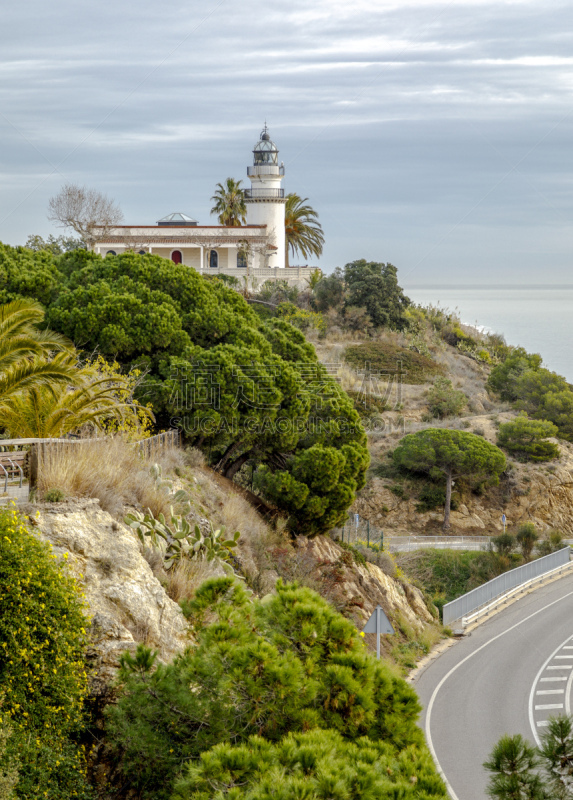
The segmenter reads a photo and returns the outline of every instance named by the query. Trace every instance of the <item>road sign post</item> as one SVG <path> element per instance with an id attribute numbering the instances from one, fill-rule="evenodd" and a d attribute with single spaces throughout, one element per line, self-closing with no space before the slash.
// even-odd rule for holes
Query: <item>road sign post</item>
<path id="1" fill-rule="evenodd" d="M 376 633 L 376 650 L 377 658 L 380 659 L 380 634 L 394 634 L 395 632 L 389 620 L 381 606 L 377 605 L 371 616 L 363 629 L 363 633 Z"/>
<path id="2" fill-rule="evenodd" d="M 503 513 L 502 516 L 501 520 L 503 525 L 503 531 L 505 534 L 506 530 L 506 521 L 507 521 L 505 513 Z"/>

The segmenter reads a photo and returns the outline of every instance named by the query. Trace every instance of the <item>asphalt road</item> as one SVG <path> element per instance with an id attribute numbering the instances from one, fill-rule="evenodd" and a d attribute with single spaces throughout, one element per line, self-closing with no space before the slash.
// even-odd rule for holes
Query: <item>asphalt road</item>
<path id="1" fill-rule="evenodd" d="M 452 800 L 484 800 L 488 776 L 482 766 L 500 735 L 520 733 L 532 742 L 540 735 L 549 715 L 571 712 L 571 694 L 573 679 L 573 575 L 570 574 L 525 596 L 486 622 L 443 654 L 420 675 L 414 684 L 425 710 L 421 722 L 431 749 L 448 784 Z"/>

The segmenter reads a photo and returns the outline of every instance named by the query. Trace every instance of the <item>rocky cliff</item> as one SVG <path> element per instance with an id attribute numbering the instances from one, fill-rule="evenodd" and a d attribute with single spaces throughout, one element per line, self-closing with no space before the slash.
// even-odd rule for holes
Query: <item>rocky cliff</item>
<path id="1" fill-rule="evenodd" d="M 92 668 L 91 689 L 93 696 L 105 696 L 119 664 L 119 656 L 126 651 L 134 651 L 140 641 L 158 649 L 161 660 L 168 661 L 186 645 L 187 625 L 179 606 L 169 598 L 142 554 L 142 548 L 135 534 L 100 508 L 97 500 L 80 500 L 63 503 L 34 505 L 24 509 L 35 522 L 35 533 L 42 539 L 50 543 L 55 554 L 66 559 L 69 566 L 84 588 L 86 604 L 91 621 L 89 659 Z"/>

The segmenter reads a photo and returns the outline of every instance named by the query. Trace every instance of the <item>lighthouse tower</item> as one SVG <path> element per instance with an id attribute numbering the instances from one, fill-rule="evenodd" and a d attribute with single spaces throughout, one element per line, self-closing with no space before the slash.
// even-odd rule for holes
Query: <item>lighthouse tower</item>
<path id="1" fill-rule="evenodd" d="M 251 182 L 251 188 L 245 190 L 245 201 L 247 205 L 247 224 L 256 225 L 266 225 L 270 243 L 277 248 L 268 250 L 268 266 L 285 268 L 285 194 L 281 184 L 285 172 L 284 165 L 278 163 L 278 149 L 270 138 L 266 124 L 253 151 L 254 157 L 253 166 L 247 167 L 247 174 Z"/>

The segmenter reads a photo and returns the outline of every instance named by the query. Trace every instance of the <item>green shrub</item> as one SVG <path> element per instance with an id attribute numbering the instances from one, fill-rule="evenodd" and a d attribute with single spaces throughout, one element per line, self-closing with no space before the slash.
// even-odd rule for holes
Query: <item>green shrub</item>
<path id="1" fill-rule="evenodd" d="M 255 734 L 277 743 L 285 735 L 317 728 L 333 728 L 348 741 L 365 736 L 382 741 L 397 752 L 414 744 L 425 759 L 424 739 L 416 724 L 419 707 L 415 693 L 382 662 L 378 662 L 366 648 L 354 625 L 309 589 L 278 583 L 275 595 L 251 602 L 243 589 L 229 577 L 205 582 L 185 610 L 194 627 L 198 643 L 167 665 L 158 664 L 152 651 L 140 646 L 135 657 L 123 656 L 120 678 L 122 689 L 117 705 L 109 709 L 108 731 L 122 755 L 123 769 L 129 785 L 158 800 L 169 797 L 173 780 L 187 760 L 196 760 L 201 753 L 220 743 L 241 744 Z"/>
<path id="2" fill-rule="evenodd" d="M 44 501 L 52 503 L 62 502 L 65 498 L 65 493 L 61 490 L 57 488 L 51 488 L 45 492 L 44 497 Z"/>
<path id="3" fill-rule="evenodd" d="M 326 323 L 322 313 L 305 310 L 299 308 L 291 302 L 285 302 L 279 304 L 277 311 L 277 316 L 283 319 L 302 331 L 306 332 L 313 328 L 321 334 L 326 334 Z"/>
<path id="4" fill-rule="evenodd" d="M 19 778 L 19 771 L 21 765 L 14 748 L 8 748 L 8 744 L 13 731 L 13 727 L 8 715 L 4 714 L 0 709 L 0 800 L 12 800 L 14 797 L 14 790 Z"/>
<path id="5" fill-rule="evenodd" d="M 84 752 L 76 742 L 83 729 L 84 700 L 87 692 L 87 679 L 84 659 L 86 618 L 77 584 L 51 553 L 48 545 L 40 542 L 28 531 L 24 522 L 14 509 L 0 510 L 0 675 L 0 695 L 3 699 L 2 709 L 11 722 L 13 732 L 6 749 L 8 758 L 16 752 L 21 762 L 16 796 L 28 800 L 60 800 L 87 796 Z"/>
<path id="6" fill-rule="evenodd" d="M 384 342 L 371 342 L 348 347 L 343 355 L 345 360 L 352 368 L 363 370 L 367 363 L 372 372 L 381 372 L 380 381 L 389 380 L 400 370 L 402 381 L 407 384 L 423 384 L 437 375 L 442 375 L 444 370 L 442 366 L 432 359 L 408 349 Z"/>
<path id="7" fill-rule="evenodd" d="M 561 549 L 565 546 L 565 544 L 562 532 L 558 530 L 551 530 L 546 533 L 543 538 L 536 543 L 536 549 L 539 555 L 542 556 L 548 555 Z"/>
<path id="8" fill-rule="evenodd" d="M 334 797 L 346 800 L 371 800 L 394 797 L 406 800 L 421 798 L 446 798 L 445 788 L 426 753 L 422 754 L 414 747 L 405 748 L 398 755 L 388 743 L 363 737 L 354 742 L 346 740 L 338 732 L 330 730 L 316 730 L 303 733 L 292 733 L 276 744 L 255 735 L 239 746 L 223 743 L 202 754 L 199 762 L 191 762 L 176 785 L 172 800 L 204 800 L 215 797 L 219 800 L 274 800 L 278 796 L 283 800 L 329 800 Z"/>
<path id="9" fill-rule="evenodd" d="M 355 562 L 361 565 L 366 566 L 367 560 L 363 553 L 358 549 L 348 543 L 340 541 L 337 541 L 338 546 L 347 551 L 351 553 L 353 558 Z"/>
<path id="10" fill-rule="evenodd" d="M 430 511 L 440 507 L 444 507 L 446 499 L 445 487 L 438 486 L 426 485 L 420 493 L 419 498 L 419 502 L 416 507 L 416 511 L 423 512 Z M 454 507 L 452 503 L 452 508 Z"/>
<path id="11" fill-rule="evenodd" d="M 508 556 L 514 549 L 516 545 L 516 538 L 511 534 L 506 532 L 494 537 L 492 537 L 491 542 L 497 553 L 501 555 Z"/>
<path id="12" fill-rule="evenodd" d="M 439 377 L 435 379 L 433 387 L 427 392 L 428 404 L 429 410 L 433 417 L 442 419 L 447 417 L 458 416 L 467 405 L 467 396 L 461 391 L 454 389 L 451 380 L 444 377 Z"/>
<path id="13" fill-rule="evenodd" d="M 409 496 L 405 489 L 399 484 L 396 484 L 388 487 L 390 491 L 398 497 L 403 500 L 408 500 Z"/>
<path id="14" fill-rule="evenodd" d="M 555 443 L 544 441 L 549 437 L 555 437 L 558 433 L 558 428 L 548 420 L 529 420 L 526 413 L 521 413 L 516 419 L 500 425 L 497 440 L 497 444 L 510 452 L 533 461 L 547 461 L 559 457 L 560 453 L 559 448 Z"/>
<path id="15" fill-rule="evenodd" d="M 518 527 L 518 531 L 516 535 L 516 540 L 522 551 L 523 556 L 526 561 L 530 560 L 534 545 L 539 538 L 534 524 L 530 522 L 525 522 Z"/>

